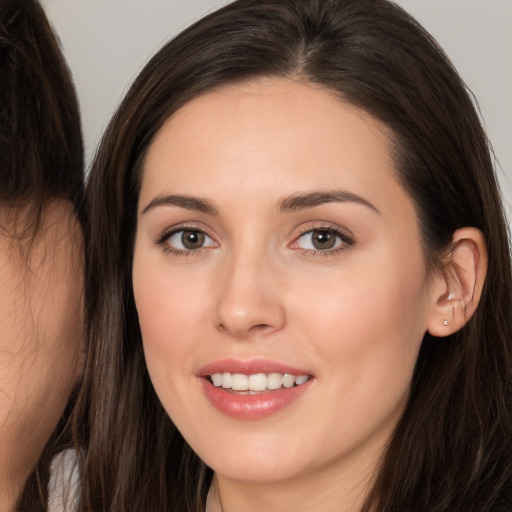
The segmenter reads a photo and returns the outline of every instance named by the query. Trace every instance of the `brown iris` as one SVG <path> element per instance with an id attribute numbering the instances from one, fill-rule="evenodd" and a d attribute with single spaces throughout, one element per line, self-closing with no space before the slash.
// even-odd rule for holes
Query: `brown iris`
<path id="1" fill-rule="evenodd" d="M 315 248 L 319 250 L 324 250 L 333 248 L 336 242 L 336 235 L 332 232 L 328 230 L 317 230 L 312 233 L 312 243 Z"/>
<path id="2" fill-rule="evenodd" d="M 186 230 L 182 232 L 181 241 L 183 245 L 186 249 L 192 250 L 200 248 L 203 246 L 205 239 L 205 234 L 199 231 Z"/>

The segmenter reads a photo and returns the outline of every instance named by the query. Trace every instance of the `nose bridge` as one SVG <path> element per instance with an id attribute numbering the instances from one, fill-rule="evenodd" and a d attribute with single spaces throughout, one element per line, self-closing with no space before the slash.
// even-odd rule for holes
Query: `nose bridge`
<path id="1" fill-rule="evenodd" d="M 282 328 L 285 322 L 285 312 L 277 286 L 277 269 L 272 257 L 268 255 L 262 247 L 247 247 L 233 249 L 227 257 L 225 263 L 225 267 L 219 287 L 219 292 L 217 302 L 216 321 L 218 328 L 237 338 L 246 338 L 256 333 L 268 333 Z"/>

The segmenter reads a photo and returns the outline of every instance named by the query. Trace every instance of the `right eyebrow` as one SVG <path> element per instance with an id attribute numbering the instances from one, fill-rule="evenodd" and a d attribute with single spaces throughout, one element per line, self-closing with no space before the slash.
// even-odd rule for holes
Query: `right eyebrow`
<path id="1" fill-rule="evenodd" d="M 279 210 L 288 212 L 308 209 L 328 203 L 339 202 L 350 202 L 362 205 L 380 214 L 379 210 L 371 203 L 367 200 L 360 196 L 351 192 L 342 190 L 335 190 L 331 191 L 321 191 L 295 195 L 290 196 L 284 199 L 279 206 Z"/>
<path id="2" fill-rule="evenodd" d="M 189 210 L 193 210 L 213 215 L 217 215 L 219 210 L 211 203 L 208 200 L 185 195 L 177 195 L 172 194 L 168 195 L 161 195 L 157 196 L 148 203 L 140 214 L 144 214 L 153 209 L 160 206 L 175 206 Z"/>

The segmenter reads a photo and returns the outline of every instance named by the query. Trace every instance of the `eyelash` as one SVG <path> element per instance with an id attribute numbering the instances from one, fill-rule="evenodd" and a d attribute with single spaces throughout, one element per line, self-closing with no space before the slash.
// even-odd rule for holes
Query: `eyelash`
<path id="1" fill-rule="evenodd" d="M 203 234 L 212 240 L 215 241 L 204 229 L 201 229 L 194 225 L 188 225 L 185 224 L 176 226 L 163 232 L 156 241 L 157 245 L 161 246 L 165 253 L 175 256 L 198 256 L 206 249 L 203 247 L 196 249 L 177 249 L 169 245 L 168 241 L 170 237 L 178 233 L 185 231 L 195 232 Z"/>
<path id="2" fill-rule="evenodd" d="M 302 249 L 302 252 L 309 257 L 326 257 L 333 256 L 343 251 L 350 249 L 355 243 L 354 239 L 345 232 L 338 228 L 329 224 L 322 224 L 310 226 L 301 229 L 299 234 L 295 239 L 293 243 L 295 244 L 300 238 L 309 233 L 320 232 L 328 232 L 339 238 L 341 242 L 340 246 L 332 249 L 322 250 Z"/>
<path id="3" fill-rule="evenodd" d="M 355 243 L 352 237 L 345 232 L 334 226 L 325 224 L 321 224 L 313 226 L 309 226 L 300 230 L 299 234 L 294 240 L 291 245 L 296 244 L 296 242 L 307 234 L 321 231 L 331 233 L 341 241 L 340 246 L 332 249 L 321 250 L 303 249 L 298 248 L 293 250 L 300 250 L 309 257 L 317 257 L 319 256 L 326 257 L 335 255 L 352 247 Z M 201 233 L 215 242 L 215 239 L 209 235 L 206 231 L 193 225 L 179 225 L 163 232 L 156 241 L 157 245 L 161 246 L 165 253 L 177 256 L 199 256 L 207 248 L 203 247 L 195 249 L 188 249 L 184 250 L 175 248 L 168 243 L 169 238 L 176 234 L 184 231 L 188 231 Z"/>

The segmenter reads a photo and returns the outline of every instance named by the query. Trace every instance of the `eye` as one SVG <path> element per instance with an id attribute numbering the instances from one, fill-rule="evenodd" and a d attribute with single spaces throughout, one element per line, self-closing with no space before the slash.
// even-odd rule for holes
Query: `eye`
<path id="1" fill-rule="evenodd" d="M 292 245 L 292 249 L 301 249 L 307 251 L 322 251 L 326 252 L 346 248 L 354 243 L 343 233 L 333 228 L 317 228 L 315 229 L 311 229 L 305 232 L 300 236 L 296 240 Z"/>
<path id="2" fill-rule="evenodd" d="M 165 236 L 163 243 L 169 248 L 179 252 L 193 251 L 208 247 L 216 246 L 217 244 L 207 235 L 203 231 L 190 229 L 181 229 L 171 233 L 171 234 Z"/>

